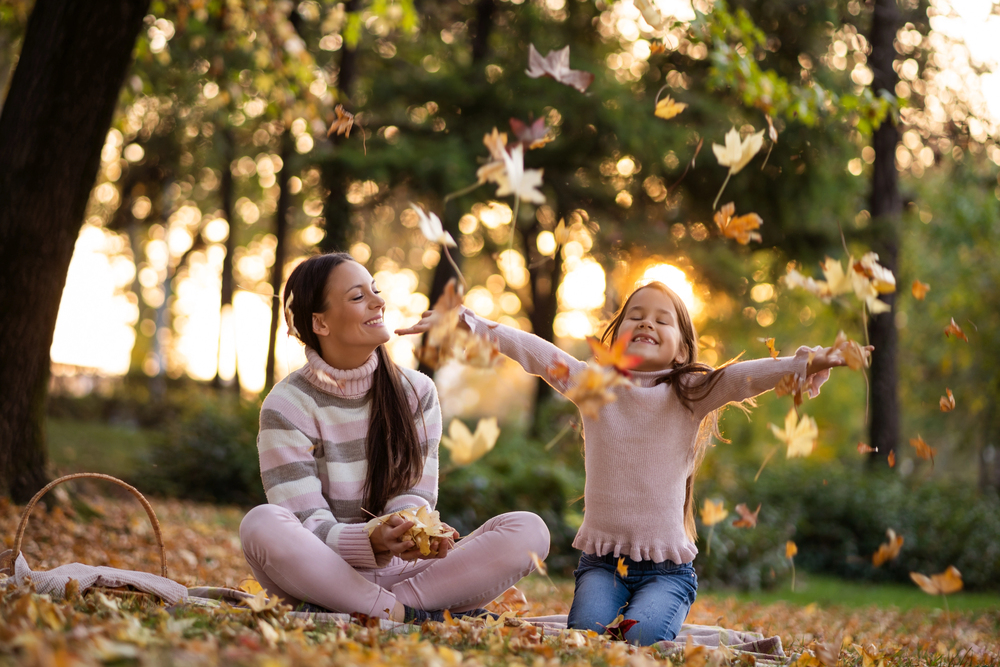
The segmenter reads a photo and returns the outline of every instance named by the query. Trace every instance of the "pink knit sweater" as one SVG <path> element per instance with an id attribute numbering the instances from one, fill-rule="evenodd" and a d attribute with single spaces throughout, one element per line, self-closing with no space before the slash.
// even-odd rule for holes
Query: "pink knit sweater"
<path id="1" fill-rule="evenodd" d="M 695 404 L 693 414 L 682 405 L 671 385 L 653 383 L 671 371 L 632 372 L 632 385 L 614 388 L 617 400 L 601 408 L 598 419 L 583 417 L 586 446 L 585 519 L 572 545 L 586 553 L 626 555 L 635 560 L 690 562 L 699 551 L 685 535 L 683 511 L 686 481 L 694 465 L 694 448 L 701 420 L 714 410 L 734 401 L 741 401 L 774 388 L 783 376 L 792 373 L 805 378 L 810 348 L 801 347 L 793 357 L 769 358 L 735 363 L 724 370 L 722 376 L 707 397 Z M 535 335 L 482 319 L 466 308 L 461 316 L 474 332 L 496 341 L 502 353 L 522 366 L 527 372 L 541 377 L 563 395 L 572 385 L 572 376 L 587 365 Z M 565 383 L 551 377 L 548 369 L 558 361 L 569 366 L 571 379 Z"/>
<path id="2" fill-rule="evenodd" d="M 306 348 L 307 364 L 291 374 L 274 387 L 262 403 L 258 440 L 261 474 L 268 501 L 292 511 L 302 523 L 351 565 L 361 569 L 383 567 L 391 560 L 388 553 L 375 556 L 364 524 L 373 516 L 424 505 L 434 509 L 437 497 L 438 471 L 438 447 L 442 431 L 440 407 L 435 386 L 427 376 L 409 369 L 400 369 L 424 454 L 423 476 L 413 488 L 389 500 L 384 508 L 363 508 L 362 490 L 367 474 L 366 443 L 371 403 L 368 394 L 378 362 L 374 352 L 362 367 L 346 371 L 331 368 L 314 350 Z"/>

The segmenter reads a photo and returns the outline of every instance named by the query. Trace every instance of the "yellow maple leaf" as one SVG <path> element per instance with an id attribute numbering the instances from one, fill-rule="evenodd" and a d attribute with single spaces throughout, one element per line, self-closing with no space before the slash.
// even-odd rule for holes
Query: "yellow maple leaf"
<path id="1" fill-rule="evenodd" d="M 905 538 L 896 535 L 892 528 L 887 529 L 888 542 L 880 544 L 879 548 L 872 558 L 874 567 L 879 567 L 887 561 L 895 559 L 898 555 L 903 544 Z"/>
<path id="2" fill-rule="evenodd" d="M 777 350 L 775 346 L 775 338 L 771 337 L 772 338 L 761 338 L 757 339 L 765 344 L 769 351 L 771 358 L 774 359 L 778 357 L 780 353 L 780 350 Z M 786 391 L 785 393 L 790 393 Z"/>
<path id="3" fill-rule="evenodd" d="M 774 434 L 787 448 L 786 457 L 791 458 L 808 456 L 813 450 L 818 434 L 818 430 L 815 420 L 809 416 L 805 416 L 800 420 L 794 407 L 785 416 L 785 428 L 781 429 L 772 424 L 768 424 Z"/>
<path id="4" fill-rule="evenodd" d="M 676 102 L 671 96 L 667 95 L 656 103 L 655 112 L 654 112 L 657 117 L 665 119 L 670 119 L 676 116 L 685 110 L 688 106 L 686 103 Z"/>
<path id="5" fill-rule="evenodd" d="M 785 552 L 786 558 L 791 559 L 798 553 L 797 545 L 792 541 L 786 541 Z"/>
<path id="6" fill-rule="evenodd" d="M 441 444 L 450 451 L 452 462 L 460 466 L 467 465 L 479 459 L 487 453 L 494 447 L 500 432 L 495 417 L 479 419 L 474 434 L 461 420 L 455 419 L 450 422 L 448 435 L 441 438 Z"/>
<path id="7" fill-rule="evenodd" d="M 910 574 L 911 579 L 926 593 L 934 595 L 944 595 L 956 592 L 963 588 L 963 583 L 961 575 L 958 569 L 953 566 L 949 566 L 945 572 L 933 575 L 929 577 L 920 573 L 912 572 Z"/>
<path id="8" fill-rule="evenodd" d="M 706 526 L 711 526 L 725 519 L 729 513 L 724 507 L 724 501 L 715 502 L 709 499 L 705 499 L 702 510 L 699 510 L 702 521 Z"/>
<path id="9" fill-rule="evenodd" d="M 739 244 L 746 245 L 752 240 L 758 242 L 762 240 L 760 234 L 754 230 L 758 229 L 762 223 L 761 217 L 755 213 L 751 213 L 735 217 L 735 204 L 731 202 L 722 206 L 714 215 L 714 220 L 724 237 L 736 240 Z"/>

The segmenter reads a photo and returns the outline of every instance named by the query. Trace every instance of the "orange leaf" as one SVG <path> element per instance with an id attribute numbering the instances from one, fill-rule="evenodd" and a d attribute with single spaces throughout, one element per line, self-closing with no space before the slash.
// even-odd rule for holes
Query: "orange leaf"
<path id="1" fill-rule="evenodd" d="M 904 541 L 904 537 L 895 535 L 894 529 L 887 529 L 888 542 L 881 544 L 877 552 L 873 555 L 872 559 L 874 567 L 879 567 L 884 563 L 897 557 Z"/>
<path id="2" fill-rule="evenodd" d="M 327 136 L 331 136 L 334 133 L 348 137 L 355 121 L 354 115 L 344 109 L 343 105 L 339 104 L 334 109 L 336 117 L 329 127 Z"/>
<path id="3" fill-rule="evenodd" d="M 873 448 L 863 442 L 859 442 L 857 446 L 857 450 L 859 454 L 863 454 L 877 452 L 877 448 Z"/>
<path id="4" fill-rule="evenodd" d="M 627 337 L 621 337 L 613 343 L 610 349 L 605 347 L 596 337 L 589 337 L 587 341 L 593 353 L 595 362 L 600 366 L 611 367 L 623 373 L 636 366 L 642 361 L 642 357 L 624 353 L 630 342 Z"/>
<path id="5" fill-rule="evenodd" d="M 944 396 L 939 399 L 940 408 L 942 412 L 951 412 L 956 406 L 956 402 L 950 388 L 946 388 L 946 392 L 947 396 Z"/>
<path id="6" fill-rule="evenodd" d="M 624 557 L 619 557 L 617 563 L 616 571 L 620 577 L 625 578 L 628 573 L 628 567 L 624 561 Z"/>
<path id="7" fill-rule="evenodd" d="M 895 451 L 890 451 L 889 455 L 888 453 L 887 461 L 890 468 L 894 468 L 896 460 Z"/>
<path id="8" fill-rule="evenodd" d="M 848 339 L 843 331 L 840 331 L 837 336 L 832 349 L 840 350 L 848 366 L 852 370 L 859 370 L 869 366 L 870 352 L 855 341 Z"/>
<path id="9" fill-rule="evenodd" d="M 936 449 L 929 446 L 919 434 L 916 438 L 911 438 L 908 443 L 915 448 L 917 456 L 926 460 L 931 460 L 932 464 L 936 453 Z"/>
<path id="10" fill-rule="evenodd" d="M 961 575 L 958 569 L 953 566 L 949 566 L 945 572 L 929 576 L 914 572 L 910 573 L 911 578 L 924 592 L 934 595 L 944 595 L 956 592 L 962 589 L 963 585 Z"/>
<path id="11" fill-rule="evenodd" d="M 589 364 L 572 377 L 572 385 L 565 393 L 566 397 L 574 403 L 585 417 L 598 418 L 599 412 L 604 405 L 614 402 L 617 398 L 616 394 L 611 390 L 618 386 L 630 384 L 623 375 L 614 369 L 600 366 L 593 364 Z"/>
<path id="12" fill-rule="evenodd" d="M 539 574 L 543 575 L 547 575 L 547 567 L 538 554 L 532 551 L 529 551 L 529 555 L 532 563 Z"/>
<path id="13" fill-rule="evenodd" d="M 786 558 L 791 559 L 798 553 L 797 545 L 792 541 L 788 540 L 786 544 L 785 550 Z"/>
<path id="14" fill-rule="evenodd" d="M 918 280 L 914 280 L 911 287 L 911 291 L 914 297 L 919 300 L 923 300 L 930 289 L 930 285 L 922 282 Z"/>
<path id="15" fill-rule="evenodd" d="M 662 40 L 663 39 L 655 39 L 650 41 L 650 55 L 656 55 L 664 53 L 666 50 L 666 46 Z"/>
<path id="16" fill-rule="evenodd" d="M 775 338 L 762 338 L 758 339 L 766 345 L 769 351 L 771 358 L 774 359 L 778 357 L 781 351 L 775 348 Z"/>
<path id="17" fill-rule="evenodd" d="M 752 528 L 756 527 L 757 519 L 761 507 L 760 503 L 754 512 L 750 512 L 745 503 L 741 503 L 736 506 L 735 510 L 739 515 L 741 517 L 733 522 L 733 527 L 748 528 Z"/>
<path id="18" fill-rule="evenodd" d="M 969 341 L 967 337 L 962 330 L 952 317 L 950 323 L 944 330 L 946 337 L 954 336 L 968 343 Z"/>
<path id="19" fill-rule="evenodd" d="M 751 240 L 759 242 L 762 240 L 760 234 L 752 230 L 758 229 L 762 223 L 761 217 L 755 213 L 751 213 L 734 217 L 735 211 L 734 203 L 730 202 L 721 207 L 715 214 L 714 219 L 724 237 L 733 239 L 743 245 L 747 245 Z"/>
<path id="20" fill-rule="evenodd" d="M 550 379 L 557 382 L 564 383 L 569 380 L 570 372 L 569 366 L 565 363 L 556 359 L 552 365 L 547 368 L 547 370 Z"/>

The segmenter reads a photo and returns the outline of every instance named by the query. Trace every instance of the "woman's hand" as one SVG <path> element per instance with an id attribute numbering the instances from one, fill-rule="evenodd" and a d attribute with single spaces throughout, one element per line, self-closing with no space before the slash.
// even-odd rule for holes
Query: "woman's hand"
<path id="1" fill-rule="evenodd" d="M 837 347 L 824 347 L 815 353 L 807 365 L 807 375 L 815 374 L 834 367 L 848 365 L 841 348 Z M 862 350 L 869 355 L 875 349 L 872 345 L 862 347 Z"/>
<path id="2" fill-rule="evenodd" d="M 404 560 L 411 561 L 421 557 L 420 551 L 412 540 L 406 540 L 401 537 L 414 526 L 413 522 L 403 520 L 399 515 L 391 515 L 374 529 L 370 536 L 371 545 L 374 553 L 383 553 L 387 552 Z"/>
<path id="3" fill-rule="evenodd" d="M 441 321 L 443 315 L 440 311 L 428 310 L 422 313 L 420 320 L 410 327 L 397 329 L 394 333 L 398 335 L 419 334 L 425 333 Z M 458 328 L 469 332 L 471 329 L 464 321 L 461 317 L 458 317 Z"/>

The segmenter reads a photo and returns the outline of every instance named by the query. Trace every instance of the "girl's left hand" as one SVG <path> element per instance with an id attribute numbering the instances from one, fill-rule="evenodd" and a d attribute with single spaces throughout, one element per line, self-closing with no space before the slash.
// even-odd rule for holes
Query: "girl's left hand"
<path id="1" fill-rule="evenodd" d="M 455 542 L 460 536 L 457 530 L 456 530 L 449 525 L 442 522 L 442 526 L 448 531 L 451 531 L 449 536 L 432 538 L 431 543 L 431 553 L 427 556 L 421 557 L 427 559 L 438 558 L 444 558 L 452 548 L 454 548 Z"/>
<path id="2" fill-rule="evenodd" d="M 815 374 L 834 367 L 847 365 L 847 361 L 844 357 L 842 350 L 832 347 L 824 347 L 816 352 L 807 366 L 807 375 Z M 874 350 L 873 346 L 869 345 L 862 348 L 869 355 Z"/>

